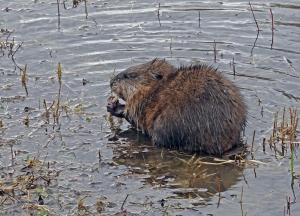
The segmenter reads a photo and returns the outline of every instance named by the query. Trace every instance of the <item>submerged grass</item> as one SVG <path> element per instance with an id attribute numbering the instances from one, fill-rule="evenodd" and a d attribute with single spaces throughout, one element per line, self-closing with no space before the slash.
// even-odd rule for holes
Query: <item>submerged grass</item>
<path id="1" fill-rule="evenodd" d="M 299 119 L 297 111 L 297 109 L 293 108 L 288 108 L 288 111 L 284 108 L 281 115 L 282 115 L 281 120 L 279 120 L 279 112 L 276 112 L 274 115 L 273 127 L 271 136 L 270 136 L 268 141 L 269 141 L 270 148 L 274 150 L 276 156 L 278 153 L 280 156 L 284 156 L 288 154 L 288 150 L 290 150 L 291 158 L 293 162 L 295 150 L 296 149 L 294 148 L 299 146 L 299 142 L 297 142 L 298 128 L 298 123 Z"/>

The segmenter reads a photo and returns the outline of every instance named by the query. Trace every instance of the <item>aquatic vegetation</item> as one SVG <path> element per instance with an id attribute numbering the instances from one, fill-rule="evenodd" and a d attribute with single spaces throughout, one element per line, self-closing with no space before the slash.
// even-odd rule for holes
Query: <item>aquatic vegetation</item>
<path id="1" fill-rule="evenodd" d="M 48 212 L 49 211 L 46 206 L 42 206 L 44 205 L 43 199 L 48 196 L 46 188 L 54 182 L 59 174 L 59 173 L 51 164 L 53 163 L 43 161 L 37 158 L 29 158 L 24 161 L 26 163 L 15 166 L 15 169 L 11 172 L 2 172 L 2 179 L 0 182 L 0 202 L 2 207 L 6 208 L 13 205 L 22 205 L 22 209 L 26 209 L 40 212 L 44 211 Z M 12 153 L 12 164 L 16 157 L 15 153 Z"/>
<path id="2" fill-rule="evenodd" d="M 275 112 L 274 119 L 272 133 L 268 141 L 270 146 L 270 148 L 274 150 L 275 154 L 279 154 L 281 156 L 285 156 L 288 152 L 286 151 L 290 150 L 291 158 L 292 159 L 294 158 L 295 146 L 299 146 L 299 143 L 297 139 L 298 133 L 298 126 L 299 118 L 298 116 L 297 109 L 293 108 L 287 108 L 289 109 L 284 108 L 279 117 L 279 112 Z"/>
<path id="3" fill-rule="evenodd" d="M 20 71 L 23 71 L 23 69 L 16 61 L 15 56 L 18 51 L 19 51 L 23 44 L 23 42 L 19 42 L 15 41 L 15 37 L 11 38 L 13 31 L 10 31 L 6 29 L 1 29 L 0 34 L 0 58 L 7 57 L 11 59 L 14 65 L 16 71 L 17 67 Z"/>

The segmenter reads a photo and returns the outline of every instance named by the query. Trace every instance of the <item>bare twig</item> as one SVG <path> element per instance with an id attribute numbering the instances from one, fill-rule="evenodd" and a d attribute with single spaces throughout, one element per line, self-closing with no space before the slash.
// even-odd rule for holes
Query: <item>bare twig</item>
<path id="1" fill-rule="evenodd" d="M 274 18 L 273 13 L 271 8 L 270 7 L 270 11 L 272 26 L 272 30 L 271 28 L 272 32 L 272 36 L 271 49 L 273 49 L 274 39 Z"/>
<path id="2" fill-rule="evenodd" d="M 13 146 L 11 143 L 10 147 L 11 151 L 11 164 L 13 167 L 14 163 L 14 155 L 13 150 Z"/>
<path id="3" fill-rule="evenodd" d="M 240 200 L 239 203 L 240 201 L 241 215 L 244 216 L 243 205 L 243 185 L 242 187 Z"/>
<path id="4" fill-rule="evenodd" d="M 20 49 L 23 44 L 23 42 L 22 42 L 19 44 L 18 45 L 15 51 L 12 52 L 11 50 L 11 58 L 16 68 L 18 68 L 21 72 L 23 70 L 17 63 L 15 59 L 15 55 L 18 50 Z"/>
<path id="5" fill-rule="evenodd" d="M 234 57 L 233 58 L 232 62 L 233 72 L 234 77 L 236 74 L 235 64 Z"/>
<path id="6" fill-rule="evenodd" d="M 102 159 L 100 149 L 98 151 L 98 157 L 100 163 Z"/>
<path id="7" fill-rule="evenodd" d="M 200 29 L 201 25 L 201 22 L 200 11 L 199 9 L 198 18 L 198 26 Z"/>
<path id="8" fill-rule="evenodd" d="M 240 201 L 241 204 L 243 201 L 243 185 L 242 187 Z"/>
<path id="9" fill-rule="evenodd" d="M 251 156 L 253 161 L 254 157 L 254 153 L 253 155 L 254 151 L 253 153 L 254 144 L 255 136 L 256 131 L 254 129 L 253 135 L 251 147 Z"/>
<path id="10" fill-rule="evenodd" d="M 250 1 L 249 0 L 249 5 L 254 19 L 257 29 L 257 31 L 260 31 L 260 29 L 258 25 L 257 21 L 254 14 L 252 6 Z"/>
<path id="11" fill-rule="evenodd" d="M 16 70 L 17 67 L 21 72 L 23 69 L 17 63 L 15 59 L 15 55 L 19 50 L 22 47 L 23 43 L 24 42 L 22 42 L 18 44 L 15 41 L 15 40 L 14 36 L 10 42 L 9 39 L 13 31 L 9 32 L 8 32 L 6 37 L 5 42 L 1 42 L 0 45 L 0 52 L 1 50 L 3 57 L 5 54 L 4 50 L 7 50 L 7 57 L 12 59 L 13 62 Z"/>
<path id="12" fill-rule="evenodd" d="M 169 45 L 170 52 L 171 57 L 172 55 L 172 36 L 170 39 L 170 47 Z"/>
<path id="13" fill-rule="evenodd" d="M 251 52 L 251 56 L 253 56 L 253 51 L 256 45 L 256 43 L 258 39 L 259 35 L 259 31 L 257 31 L 256 39 L 255 40 L 252 47 Z"/>
<path id="14" fill-rule="evenodd" d="M 65 10 L 67 10 L 66 3 L 67 0 L 63 0 L 63 5 Z"/>
<path id="15" fill-rule="evenodd" d="M 58 29 L 60 29 L 60 15 L 61 17 L 60 12 L 60 0 L 57 0 L 57 4 L 58 16 Z"/>
<path id="16" fill-rule="evenodd" d="M 27 65 L 25 65 L 24 69 L 20 69 L 21 73 L 22 73 L 21 78 L 22 87 L 23 87 L 25 88 L 26 96 L 28 96 L 28 92 L 27 85 L 26 80 L 27 82 Z"/>
<path id="17" fill-rule="evenodd" d="M 161 27 L 160 14 L 160 2 L 158 5 L 157 15 L 160 27 Z"/>
<path id="18" fill-rule="evenodd" d="M 6 39 L 5 43 L 8 44 L 8 40 L 10 36 L 12 33 L 13 32 L 9 32 L 6 38 Z"/>
<path id="19" fill-rule="evenodd" d="M 287 203 L 287 210 L 286 212 L 289 216 L 291 214 L 290 210 L 291 202 L 290 197 L 286 197 Z"/>
<path id="20" fill-rule="evenodd" d="M 121 209 L 123 212 L 124 206 L 125 204 L 129 195 L 130 194 L 127 194 L 122 204 Z"/>
<path id="21" fill-rule="evenodd" d="M 217 52 L 216 45 L 216 41 L 214 39 L 214 46 L 213 44 L 214 54 L 214 61 L 216 64 Z"/>
<path id="22" fill-rule="evenodd" d="M 88 19 L 88 15 L 87 4 L 87 0 L 84 0 L 85 5 L 85 9 L 86 19 Z"/>
<path id="23" fill-rule="evenodd" d="M 62 72 L 61 63 L 58 63 L 57 74 L 58 79 L 59 83 L 59 89 L 57 99 L 57 101 L 55 113 L 56 119 L 56 123 L 59 123 L 59 116 L 60 112 L 59 114 L 60 100 L 61 95 L 62 79 Z"/>
<path id="24" fill-rule="evenodd" d="M 45 111 L 46 122 L 49 123 L 50 121 L 50 114 L 49 110 L 54 106 L 55 101 L 53 101 L 49 108 L 47 108 L 47 104 L 45 99 L 44 98 L 43 104 Z"/>
<path id="25" fill-rule="evenodd" d="M 217 209 L 219 207 L 221 199 L 221 178 L 218 176 L 217 175 L 216 181 L 218 189 L 218 198 Z"/>

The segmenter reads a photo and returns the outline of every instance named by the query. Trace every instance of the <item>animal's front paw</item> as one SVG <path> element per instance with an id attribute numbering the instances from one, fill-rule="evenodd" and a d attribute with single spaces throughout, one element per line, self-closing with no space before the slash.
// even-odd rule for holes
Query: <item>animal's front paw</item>
<path id="1" fill-rule="evenodd" d="M 107 112 L 111 113 L 112 115 L 117 117 L 124 118 L 125 106 L 126 105 L 120 104 L 119 99 L 113 96 L 110 96 L 107 101 Z"/>

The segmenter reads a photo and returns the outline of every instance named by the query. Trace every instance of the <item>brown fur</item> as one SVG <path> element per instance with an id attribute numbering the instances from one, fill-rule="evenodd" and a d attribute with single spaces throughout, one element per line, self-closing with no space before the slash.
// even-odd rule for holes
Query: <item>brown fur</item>
<path id="1" fill-rule="evenodd" d="M 111 80 L 111 87 L 113 92 L 126 101 L 124 116 L 128 121 L 146 134 L 150 136 L 155 145 L 170 148 L 178 149 L 183 151 L 204 153 L 217 155 L 221 155 L 225 152 L 240 144 L 240 134 L 244 127 L 246 122 L 246 107 L 238 89 L 233 83 L 225 78 L 213 68 L 205 65 L 198 65 L 176 69 L 166 61 L 156 59 L 151 62 L 132 67 L 119 74 Z"/>

